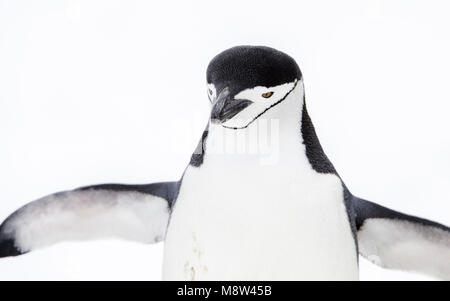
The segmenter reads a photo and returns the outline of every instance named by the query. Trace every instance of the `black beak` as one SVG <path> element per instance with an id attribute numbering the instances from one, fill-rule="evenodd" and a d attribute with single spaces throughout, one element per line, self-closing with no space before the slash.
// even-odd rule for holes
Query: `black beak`
<path id="1" fill-rule="evenodd" d="M 231 96 L 228 88 L 227 87 L 222 90 L 218 96 L 216 101 L 213 105 L 211 116 L 211 120 L 215 123 L 223 123 L 232 118 L 236 115 L 241 111 L 253 103 L 252 101 L 243 99 L 235 99 Z"/>

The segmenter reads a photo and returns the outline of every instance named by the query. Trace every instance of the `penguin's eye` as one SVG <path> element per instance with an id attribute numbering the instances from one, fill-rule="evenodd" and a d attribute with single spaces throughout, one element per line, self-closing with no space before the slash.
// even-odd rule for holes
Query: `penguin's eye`
<path id="1" fill-rule="evenodd" d="M 209 95 L 213 95 L 213 91 L 210 89 L 208 89 L 208 91 Z"/>
<path id="2" fill-rule="evenodd" d="M 267 93 L 263 93 L 262 96 L 264 98 L 269 98 L 275 93 L 273 92 L 265 92 Z"/>

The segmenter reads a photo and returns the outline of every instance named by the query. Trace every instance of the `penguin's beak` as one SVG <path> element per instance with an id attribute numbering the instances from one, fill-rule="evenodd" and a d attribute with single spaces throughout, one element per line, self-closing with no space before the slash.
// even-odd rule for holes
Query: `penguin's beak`
<path id="1" fill-rule="evenodd" d="M 253 103 L 252 101 L 243 99 L 234 99 L 231 95 L 228 86 L 221 91 L 212 107 L 211 118 L 212 122 L 218 124 L 223 123 L 232 118 L 248 106 Z"/>

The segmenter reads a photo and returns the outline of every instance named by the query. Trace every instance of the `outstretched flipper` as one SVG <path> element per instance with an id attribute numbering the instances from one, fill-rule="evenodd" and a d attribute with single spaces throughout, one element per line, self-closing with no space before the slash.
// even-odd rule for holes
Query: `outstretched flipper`
<path id="1" fill-rule="evenodd" d="M 62 241 L 77 240 L 86 240 L 102 238 L 118 238 L 146 243 L 154 243 L 164 239 L 172 204 L 178 193 L 179 182 L 163 182 L 143 185 L 104 184 L 79 188 L 74 190 L 56 193 L 39 199 L 24 206 L 9 216 L 0 226 L 0 257 L 21 255 L 30 251 Z"/>
<path id="2" fill-rule="evenodd" d="M 352 201 L 356 216 L 356 222 L 359 251 L 361 255 L 378 265 L 387 268 L 419 272 L 443 279 L 450 280 L 450 228 L 435 222 L 401 213 L 359 198 L 353 197 Z"/>

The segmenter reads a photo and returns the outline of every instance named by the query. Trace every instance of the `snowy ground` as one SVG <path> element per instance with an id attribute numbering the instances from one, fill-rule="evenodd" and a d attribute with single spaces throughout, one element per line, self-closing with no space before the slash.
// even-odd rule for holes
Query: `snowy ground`
<path id="1" fill-rule="evenodd" d="M 261 44 L 279 48 L 296 58 L 304 74 L 308 108 L 324 148 L 350 189 L 355 194 L 405 212 L 422 216 L 450 225 L 450 156 L 448 71 L 450 67 L 449 4 L 443 1 L 244 1 L 176 1 L 81 1 L 77 0 L 15 1 L 0 0 L 0 181 L 0 220 L 23 204 L 46 194 L 88 184 L 107 182 L 138 183 L 177 179 L 182 172 L 206 122 L 209 108 L 203 75 L 208 61 L 221 50 L 239 44 Z M 0 260 L 0 279 L 160 279 L 163 245 L 143 246 L 132 242 L 107 242 L 66 243 L 17 258 Z M 424 276 L 380 269 L 361 259 L 361 280 L 426 280 Z"/>

